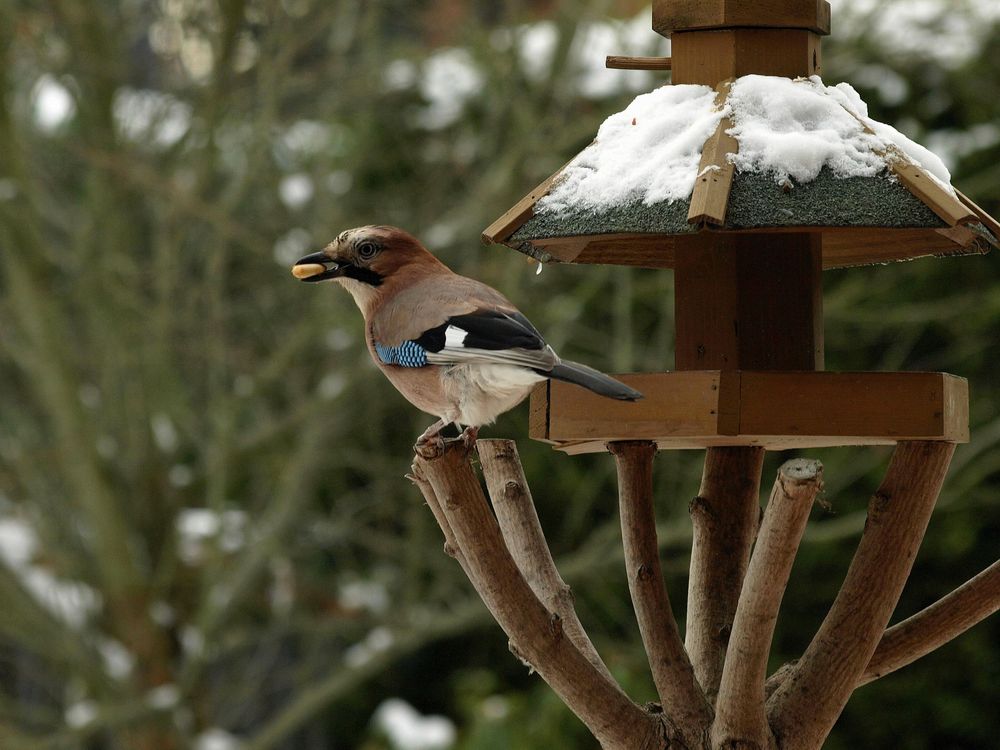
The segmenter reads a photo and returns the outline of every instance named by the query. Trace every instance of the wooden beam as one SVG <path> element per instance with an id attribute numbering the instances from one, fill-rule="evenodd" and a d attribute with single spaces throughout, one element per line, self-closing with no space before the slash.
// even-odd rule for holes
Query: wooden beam
<path id="1" fill-rule="evenodd" d="M 609 56 L 606 57 L 606 68 L 613 69 L 636 70 L 671 70 L 672 66 L 672 59 L 668 57 L 619 56 Z"/>
<path id="2" fill-rule="evenodd" d="M 769 449 L 890 444 L 913 439 L 960 443 L 969 441 L 967 380 L 943 373 L 902 372 L 862 373 L 735 371 L 710 370 L 621 375 L 621 380 L 644 393 L 645 398 L 635 404 L 607 399 L 570 384 L 555 381 L 533 393 L 532 413 L 547 413 L 547 422 L 532 421 L 530 437 L 554 443 L 556 448 L 571 453 L 604 451 L 606 442 L 621 440 L 651 440 L 666 448 L 701 448 L 713 446 L 761 446 Z"/>
<path id="3" fill-rule="evenodd" d="M 697 177 L 693 188 L 688 215 L 688 222 L 699 225 L 709 224 L 721 226 L 725 224 L 729 196 L 735 169 L 734 165 L 729 159 L 729 155 L 737 153 L 739 146 L 738 141 L 726 132 L 734 126 L 729 117 L 722 117 L 715 131 L 704 144 Z M 723 109 L 732 82 L 727 80 L 717 86 L 716 105 L 718 109 Z"/>

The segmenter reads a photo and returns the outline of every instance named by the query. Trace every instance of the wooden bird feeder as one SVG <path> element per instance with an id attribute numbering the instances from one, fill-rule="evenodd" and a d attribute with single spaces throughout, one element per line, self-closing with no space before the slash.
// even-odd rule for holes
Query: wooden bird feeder
<path id="1" fill-rule="evenodd" d="M 934 255 L 982 254 L 998 242 L 1000 225 L 976 205 L 929 173 L 894 144 L 874 148 L 885 167 L 877 174 L 840 177 L 827 165 L 810 182 L 778 181 L 772 175 L 733 164 L 741 146 L 731 116 L 724 116 L 704 142 L 690 197 L 650 202 L 632 194 L 600 207 L 561 204 L 546 211 L 545 200 L 554 189 L 589 169 L 588 180 L 617 169 L 615 163 L 588 164 L 588 150 L 538 186 L 484 231 L 484 240 L 503 243 L 543 261 L 608 264 L 674 269 L 676 309 L 675 372 L 622 377 L 648 397 L 637 405 L 615 403 L 555 382 L 539 388 L 532 400 L 531 435 L 572 453 L 603 450 L 608 440 L 653 439 L 664 449 L 754 444 L 773 449 L 893 443 L 903 440 L 968 441 L 967 384 L 960 378 L 934 373 L 819 373 L 823 368 L 822 270 L 903 260 Z M 793 0 L 769 2 L 663 0 L 654 4 L 653 28 L 672 39 L 672 85 L 698 84 L 718 90 L 716 105 L 722 111 L 734 81 L 751 74 L 791 78 L 815 76 L 821 71 L 820 38 L 831 28 L 828 3 Z M 857 135 L 874 134 L 868 122 L 845 110 L 843 116 L 856 118 Z M 631 67 L 662 67 L 662 62 L 640 58 Z M 802 96 L 816 95 L 809 81 L 801 81 Z"/>
<path id="2" fill-rule="evenodd" d="M 886 630 L 955 448 L 968 440 L 968 382 L 951 374 L 920 372 L 824 372 L 821 273 L 827 269 L 938 256 L 985 253 L 999 242 L 1000 224 L 949 184 L 928 153 L 868 116 L 852 90 L 826 88 L 819 79 L 822 37 L 830 32 L 830 5 L 823 0 L 653 0 L 653 30 L 672 39 L 672 58 L 609 58 L 609 67 L 672 70 L 672 85 L 643 100 L 642 121 L 633 108 L 609 120 L 592 145 L 485 229 L 484 240 L 506 244 L 543 262 L 591 263 L 674 269 L 676 308 L 675 372 L 618 375 L 646 396 L 637 403 L 616 402 L 556 381 L 538 386 L 531 398 L 530 435 L 568 453 L 611 451 L 618 465 L 623 537 L 630 590 L 663 712 L 650 711 L 630 702 L 608 672 L 581 625 L 546 548 L 512 442 L 481 440 L 479 452 L 497 518 L 493 518 L 471 469 L 457 448 L 437 458 L 417 457 L 414 474 L 459 561 L 522 657 L 542 675 L 606 748 L 819 748 L 856 687 L 915 660 L 1000 607 L 1000 562 L 911 619 Z M 897 445 L 886 476 L 870 504 L 868 522 L 854 561 L 826 619 L 802 658 L 767 677 L 767 659 L 780 601 L 813 500 L 822 487 L 822 466 L 798 458 L 782 466 L 760 523 L 759 488 L 764 450 L 879 444 Z M 682 642 L 660 574 L 652 501 L 652 459 L 657 449 L 707 448 L 702 486 L 691 508 L 694 531 L 685 634 Z M 769 117 L 772 90 L 793 115 L 798 105 L 824 107 L 846 149 L 861 166 L 826 163 L 805 178 L 761 163 L 751 117 Z M 686 163 L 656 162 L 646 151 L 680 128 L 697 147 Z M 641 188 L 672 168 L 681 175 L 654 196 Z M 789 128 L 788 139 L 807 138 L 815 125 L 808 115 Z M 644 175 L 637 190 L 620 190 L 631 164 Z M 598 202 L 589 201 L 586 179 L 610 187 Z M 648 117 L 674 116 L 671 127 L 644 128 Z M 647 109 L 660 100 L 677 112 Z M 614 159 L 600 156 L 611 142 Z M 686 179 L 689 190 L 669 192 Z"/>

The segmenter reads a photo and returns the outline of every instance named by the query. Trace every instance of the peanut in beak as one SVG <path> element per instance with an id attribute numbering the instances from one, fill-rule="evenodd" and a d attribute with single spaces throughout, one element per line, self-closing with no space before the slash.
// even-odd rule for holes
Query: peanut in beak
<path id="1" fill-rule="evenodd" d="M 298 279 L 305 279 L 317 275 L 326 271 L 327 270 L 325 266 L 321 264 L 302 264 L 293 266 L 291 270 L 293 276 L 294 276 Z"/>

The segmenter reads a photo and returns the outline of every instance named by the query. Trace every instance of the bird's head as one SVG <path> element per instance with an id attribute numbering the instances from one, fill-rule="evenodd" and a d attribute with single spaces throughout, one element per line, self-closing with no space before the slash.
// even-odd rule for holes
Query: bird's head
<path id="1" fill-rule="evenodd" d="M 305 282 L 317 282 L 331 280 L 339 281 L 350 289 L 360 286 L 376 288 L 409 270 L 421 267 L 439 268 L 444 266 L 411 235 L 395 227 L 381 226 L 366 226 L 344 231 L 321 251 L 302 258 L 293 265 L 292 272 L 295 277 Z"/>

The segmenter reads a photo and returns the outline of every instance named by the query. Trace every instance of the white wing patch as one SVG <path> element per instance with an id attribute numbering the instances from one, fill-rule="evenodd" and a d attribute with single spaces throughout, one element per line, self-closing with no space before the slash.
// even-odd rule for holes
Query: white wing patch
<path id="1" fill-rule="evenodd" d="M 448 325 L 445 331 L 445 348 L 463 348 L 468 332 L 462 329 L 452 325 Z"/>

